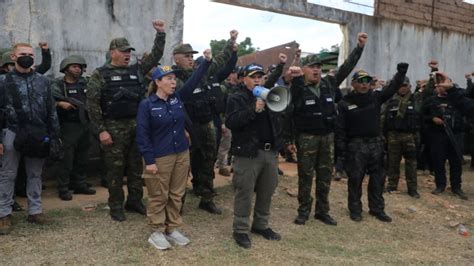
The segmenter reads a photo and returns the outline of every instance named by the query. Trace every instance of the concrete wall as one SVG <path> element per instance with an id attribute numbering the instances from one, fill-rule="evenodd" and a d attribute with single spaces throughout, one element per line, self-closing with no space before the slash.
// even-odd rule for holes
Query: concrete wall
<path id="1" fill-rule="evenodd" d="M 136 49 L 135 54 L 139 56 L 151 49 L 155 33 L 152 22 L 155 18 L 165 20 L 167 36 L 164 63 L 172 63 L 170 55 L 173 47 L 182 42 L 183 22 L 184 0 L 143 0 L 137 1 L 119 0 L 0 0 L 0 47 L 8 47 L 17 42 L 28 42 L 35 46 L 41 41 L 47 41 L 53 53 L 53 69 L 48 72 L 49 75 L 59 75 L 59 62 L 65 57 L 71 54 L 82 54 L 88 62 L 88 73 L 105 62 L 105 54 L 108 49 L 110 40 L 117 37 L 126 37 Z M 35 51 L 40 54 L 39 48 Z"/>
<path id="2" fill-rule="evenodd" d="M 408 62 L 410 66 L 408 74 L 412 81 L 427 78 L 429 71 L 427 64 L 430 59 L 434 58 L 440 60 L 440 69 L 447 72 L 460 85 L 465 86 L 464 73 L 474 71 L 474 50 L 473 46 L 474 36 L 467 34 L 444 30 L 440 30 L 401 21 L 364 15 L 340 10 L 308 3 L 304 0 L 216 0 L 215 2 L 225 3 L 245 7 L 257 9 L 340 24 L 344 37 L 339 59 L 340 63 L 346 58 L 347 54 L 357 43 L 357 33 L 363 31 L 369 33 L 369 41 L 356 69 L 364 69 L 370 73 L 384 79 L 391 78 L 395 72 L 397 63 L 403 61 Z M 325 36 L 315 36 L 315 42 L 320 38 Z"/>

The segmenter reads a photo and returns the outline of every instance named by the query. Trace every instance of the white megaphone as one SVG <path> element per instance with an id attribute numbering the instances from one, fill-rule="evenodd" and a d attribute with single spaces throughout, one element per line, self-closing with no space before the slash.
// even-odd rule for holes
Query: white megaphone
<path id="1" fill-rule="evenodd" d="M 266 88 L 261 86 L 255 86 L 252 92 L 254 96 L 261 99 L 265 101 L 269 109 L 274 112 L 282 112 L 287 108 L 290 103 L 291 99 L 291 95 L 287 87 L 283 86 L 276 86 L 271 89 Z"/>

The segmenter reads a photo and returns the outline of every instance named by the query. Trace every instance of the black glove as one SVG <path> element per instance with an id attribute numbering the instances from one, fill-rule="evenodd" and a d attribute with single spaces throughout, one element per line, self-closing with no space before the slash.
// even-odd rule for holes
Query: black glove
<path id="1" fill-rule="evenodd" d="M 410 64 L 402 62 L 397 64 L 397 72 L 403 75 L 405 75 L 407 72 L 409 65 Z"/>

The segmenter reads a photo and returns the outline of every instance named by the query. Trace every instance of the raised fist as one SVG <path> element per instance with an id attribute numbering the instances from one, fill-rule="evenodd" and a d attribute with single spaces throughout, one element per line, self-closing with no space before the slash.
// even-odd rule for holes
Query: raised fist
<path id="1" fill-rule="evenodd" d="M 162 20 L 155 20 L 152 22 L 154 29 L 158 32 L 164 32 L 165 30 L 165 22 Z"/>
<path id="2" fill-rule="evenodd" d="M 398 73 L 402 74 L 406 74 L 408 69 L 409 65 L 410 64 L 402 62 L 397 64 L 397 69 Z"/>
<path id="3" fill-rule="evenodd" d="M 39 46 L 42 50 L 46 50 L 50 48 L 49 47 L 48 42 L 39 42 L 38 46 L 39 44 Z"/>
<path id="4" fill-rule="evenodd" d="M 287 62 L 287 58 L 286 54 L 280 53 L 279 56 L 278 55 L 281 64 L 285 64 Z"/>
<path id="5" fill-rule="evenodd" d="M 205 50 L 204 50 L 203 54 L 204 58 L 208 61 L 211 61 L 212 59 L 212 53 L 211 49 L 207 49 Z"/>
<path id="6" fill-rule="evenodd" d="M 230 32 L 230 36 L 231 40 L 235 42 L 238 36 L 238 31 L 236 30 L 231 30 Z"/>
<path id="7" fill-rule="evenodd" d="M 358 43 L 359 47 L 363 48 L 367 42 L 368 38 L 368 34 L 363 32 L 359 33 L 358 33 L 357 37 L 358 39 Z"/>

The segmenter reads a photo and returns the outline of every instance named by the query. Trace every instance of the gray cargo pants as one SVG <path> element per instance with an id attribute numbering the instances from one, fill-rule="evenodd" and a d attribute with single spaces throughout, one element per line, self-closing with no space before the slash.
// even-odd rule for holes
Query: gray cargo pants
<path id="1" fill-rule="evenodd" d="M 19 152 L 14 149 L 13 142 L 15 138 L 15 133 L 8 129 L 3 131 L 3 141 L 2 141 L 4 150 L 2 166 L 0 169 L 0 218 L 12 214 L 13 195 L 15 188 L 15 181 L 17 173 L 19 161 L 21 156 Z M 28 209 L 28 214 L 31 215 L 42 213 L 41 199 L 42 181 L 41 177 L 43 165 L 45 160 L 41 158 L 35 158 L 25 157 L 25 165 L 27 176 L 27 187 Z"/>
<path id="2" fill-rule="evenodd" d="M 270 214 L 270 210 L 271 200 L 278 183 L 278 168 L 277 153 L 274 151 L 268 151 L 258 150 L 258 154 L 256 158 L 249 158 L 238 156 L 234 156 L 234 162 L 233 166 L 234 172 L 232 181 L 234 188 L 234 210 L 233 231 L 236 233 L 249 233 L 250 215 L 252 207 L 252 200 L 254 191 L 256 195 L 252 228 L 259 229 L 264 229 L 268 228 L 268 222 Z"/>

